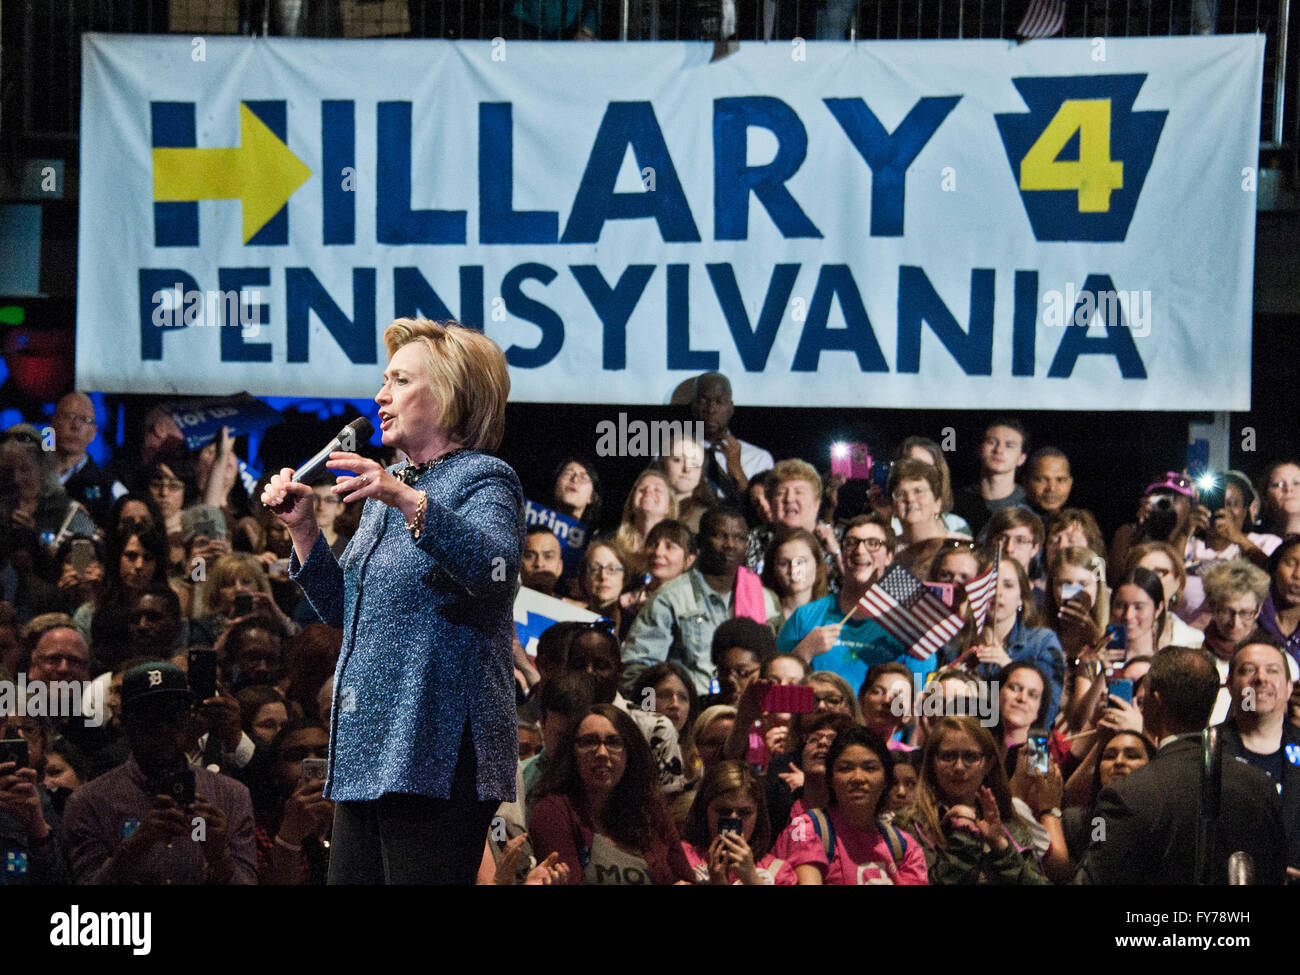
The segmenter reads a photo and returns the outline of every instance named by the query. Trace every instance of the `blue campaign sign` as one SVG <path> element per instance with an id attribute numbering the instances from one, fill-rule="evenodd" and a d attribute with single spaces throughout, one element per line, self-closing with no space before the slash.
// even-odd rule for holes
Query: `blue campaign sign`
<path id="1" fill-rule="evenodd" d="M 228 427 L 233 436 L 262 432 L 282 421 L 281 413 L 246 392 L 232 396 L 212 397 L 167 402 L 163 404 L 176 421 L 185 436 L 187 447 L 192 450 L 200 448 L 218 436 L 222 426 Z"/>
<path id="2" fill-rule="evenodd" d="M 566 621 L 591 622 L 602 618 L 597 614 L 582 607 L 544 594 L 526 587 L 519 587 L 514 606 L 514 619 L 518 638 L 528 656 L 535 656 L 537 641 L 543 631 L 556 623 Z"/>
<path id="3" fill-rule="evenodd" d="M 748 44 L 718 62 L 701 43 L 562 45 L 538 41 L 369 41 L 211 37 L 197 63 L 188 37 L 84 34 L 81 198 L 115 204 L 82 209 L 78 263 L 77 386 L 109 391 L 371 397 L 383 366 L 382 330 L 396 317 L 457 318 L 503 348 L 516 402 L 662 404 L 681 380 L 709 369 L 728 373 L 736 401 L 756 405 L 1000 409 L 1249 410 L 1252 302 L 1263 35 L 1109 38 L 1102 57 L 1087 37 L 1008 46 L 1003 40 L 829 43 L 798 59 L 783 45 Z"/>

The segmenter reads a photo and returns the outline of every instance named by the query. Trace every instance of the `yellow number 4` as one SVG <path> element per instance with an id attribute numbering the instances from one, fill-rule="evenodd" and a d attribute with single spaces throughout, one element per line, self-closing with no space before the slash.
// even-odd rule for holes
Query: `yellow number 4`
<path id="1" fill-rule="evenodd" d="M 1105 212 L 1109 211 L 1111 191 L 1123 188 L 1123 163 L 1110 158 L 1111 103 L 1109 99 L 1077 99 L 1064 101 L 1055 116 L 1023 158 L 1020 167 L 1020 189 L 1025 190 L 1078 190 L 1078 212 Z M 1077 161 L 1060 161 L 1057 157 L 1077 130 L 1079 134 L 1079 157 Z"/>

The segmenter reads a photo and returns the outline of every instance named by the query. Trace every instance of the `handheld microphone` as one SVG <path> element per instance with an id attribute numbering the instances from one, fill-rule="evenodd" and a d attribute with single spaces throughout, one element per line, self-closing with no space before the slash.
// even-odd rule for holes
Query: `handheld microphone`
<path id="1" fill-rule="evenodd" d="M 373 435 L 374 429 L 370 421 L 364 417 L 359 417 L 346 425 L 330 443 L 301 466 L 292 476 L 291 481 L 297 483 L 309 481 L 326 468 L 329 455 L 336 451 L 354 452 L 360 443 L 368 440 Z"/>

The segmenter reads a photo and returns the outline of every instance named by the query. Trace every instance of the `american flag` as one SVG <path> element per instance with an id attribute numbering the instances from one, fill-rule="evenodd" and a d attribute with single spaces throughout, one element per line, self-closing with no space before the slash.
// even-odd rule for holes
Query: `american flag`
<path id="1" fill-rule="evenodd" d="M 996 594 L 1000 551 L 1000 547 L 993 564 L 982 573 L 969 580 L 964 587 L 974 618 L 975 626 L 977 631 L 983 628 L 987 614 Z"/>
<path id="2" fill-rule="evenodd" d="M 1060 32 L 1064 26 L 1065 12 L 1065 0 L 1030 0 L 1029 6 L 1022 20 L 1016 30 L 1017 35 L 1024 39 L 1030 39 L 1050 37 Z"/>
<path id="3" fill-rule="evenodd" d="M 926 589 L 914 575 L 901 565 L 895 564 L 866 592 L 857 605 L 904 645 L 912 656 L 926 660 L 950 640 L 962 628 L 963 620 Z"/>

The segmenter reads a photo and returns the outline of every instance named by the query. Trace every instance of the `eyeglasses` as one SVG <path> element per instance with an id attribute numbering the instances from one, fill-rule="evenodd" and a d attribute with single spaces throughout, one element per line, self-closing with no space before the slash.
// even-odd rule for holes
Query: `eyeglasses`
<path id="1" fill-rule="evenodd" d="M 303 745 L 282 749 L 280 756 L 281 761 L 292 763 L 300 762 L 307 758 L 328 758 L 327 748 L 323 746 L 312 747 Z"/>
<path id="2" fill-rule="evenodd" d="M 822 746 L 823 745 L 828 747 L 835 741 L 836 734 L 833 732 L 809 736 L 806 740 L 806 744 Z"/>
<path id="3" fill-rule="evenodd" d="M 591 482 L 591 478 L 587 471 L 583 469 L 577 469 L 563 472 L 560 479 L 581 483 L 587 483 Z"/>
<path id="4" fill-rule="evenodd" d="M 886 546 L 886 541 L 874 537 L 862 538 L 849 535 L 843 539 L 842 547 L 847 551 L 855 549 L 860 546 L 864 546 L 870 551 L 877 551 Z"/>
<path id="5" fill-rule="evenodd" d="M 313 504 L 319 506 L 330 505 L 343 505 L 341 497 L 334 495 L 313 495 Z"/>
<path id="6" fill-rule="evenodd" d="M 34 656 L 32 661 L 45 665 L 57 666 L 62 663 L 70 667 L 89 668 L 89 659 L 66 654 L 45 654 L 38 657 Z"/>
<path id="7" fill-rule="evenodd" d="M 760 666 L 756 666 L 729 668 L 718 668 L 718 674 L 719 678 L 727 677 L 738 680 L 749 680 L 756 676 L 760 670 Z"/>
<path id="8" fill-rule="evenodd" d="M 95 416 L 86 416 L 68 413 L 55 413 L 55 419 L 66 421 L 73 425 L 92 426 L 97 426 Z"/>
<path id="9" fill-rule="evenodd" d="M 944 750 L 936 753 L 936 761 L 941 764 L 952 766 L 960 762 L 967 766 L 973 767 L 983 762 L 984 756 L 982 752 L 974 751 Z"/>
<path id="10" fill-rule="evenodd" d="M 587 566 L 587 574 L 594 578 L 598 578 L 608 575 L 615 576 L 623 574 L 625 570 L 621 564 L 613 564 L 603 565 L 594 563 Z"/>
<path id="11" fill-rule="evenodd" d="M 596 734 L 589 734 L 578 737 L 575 741 L 576 750 L 583 753 L 594 753 L 603 745 L 611 756 L 621 754 L 625 751 L 625 743 L 623 737 L 616 735 L 611 735 L 603 738 Z"/>
<path id="12" fill-rule="evenodd" d="M 656 704 L 669 704 L 676 703 L 689 704 L 690 698 L 686 692 L 669 689 L 656 690 L 655 695 Z"/>
<path id="13" fill-rule="evenodd" d="M 184 488 L 184 483 L 178 479 L 170 478 L 156 478 L 149 481 L 149 488 L 154 489 L 172 491 L 180 490 Z"/>
<path id="14" fill-rule="evenodd" d="M 895 491 L 892 496 L 895 501 L 913 501 L 922 500 L 935 497 L 932 490 L 928 485 L 923 488 L 916 488 L 909 490 L 900 489 Z"/>
<path id="15" fill-rule="evenodd" d="M 1026 538 L 1005 534 L 1001 537 L 1004 544 L 1009 548 L 1013 547 L 1017 548 L 1032 547 L 1035 541 L 1032 537 Z"/>
<path id="16" fill-rule="evenodd" d="M 831 708 L 839 707 L 844 704 L 845 698 L 841 695 L 837 693 L 828 693 L 820 695 L 814 694 L 814 701 L 816 705 L 824 705 Z"/>
<path id="17" fill-rule="evenodd" d="M 1245 621 L 1252 620 L 1258 616 L 1259 608 L 1251 610 L 1235 610 L 1228 608 L 1220 608 L 1214 610 L 1212 615 L 1217 619 L 1221 619 L 1227 621 L 1234 621 L 1239 619 Z"/>

